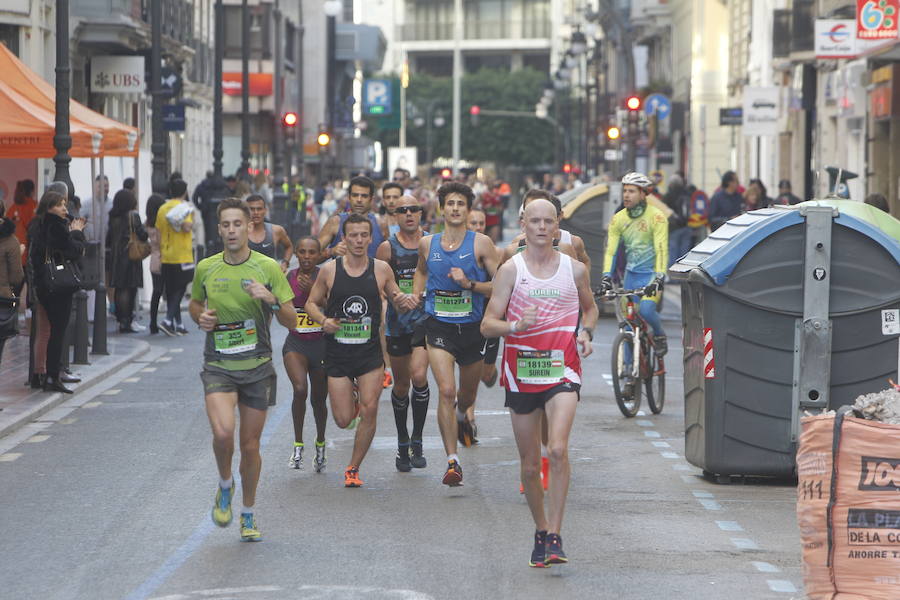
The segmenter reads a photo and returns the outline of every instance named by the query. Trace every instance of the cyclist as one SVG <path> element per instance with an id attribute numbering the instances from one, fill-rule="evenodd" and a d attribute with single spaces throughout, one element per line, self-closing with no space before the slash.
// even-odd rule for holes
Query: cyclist
<path id="1" fill-rule="evenodd" d="M 601 291 L 605 293 L 613 289 L 612 276 L 615 258 L 621 240 L 624 245 L 626 263 L 623 285 L 626 289 L 644 289 L 639 306 L 639 314 L 652 327 L 657 355 L 664 356 L 667 350 L 667 340 L 657 309 L 668 260 L 668 221 L 661 211 L 647 203 L 647 196 L 653 185 L 652 181 L 643 173 L 631 172 L 622 177 L 624 208 L 615 214 L 609 226 L 606 252 L 604 258 Z M 634 382 L 625 379 L 626 395 L 630 395 Z M 630 352 L 626 356 L 626 362 L 630 362 Z"/>

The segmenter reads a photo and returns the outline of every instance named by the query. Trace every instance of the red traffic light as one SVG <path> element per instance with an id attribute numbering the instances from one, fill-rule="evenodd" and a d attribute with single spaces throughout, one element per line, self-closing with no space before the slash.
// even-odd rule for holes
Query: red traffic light
<path id="1" fill-rule="evenodd" d="M 480 113 L 480 106 L 476 105 L 472 105 L 470 108 L 470 115 L 474 116 L 478 116 Z"/>
<path id="2" fill-rule="evenodd" d="M 572 165 L 566 162 L 563 166 L 563 172 L 567 174 L 572 172 Z"/>
<path id="3" fill-rule="evenodd" d="M 284 126 L 289 127 L 293 127 L 297 125 L 299 119 L 297 113 L 293 112 L 288 112 L 283 115 L 282 122 Z"/>
<path id="4" fill-rule="evenodd" d="M 450 179 L 452 174 L 451 169 L 447 168 L 443 168 L 441 171 L 441 178 L 445 180 Z"/>
<path id="5" fill-rule="evenodd" d="M 626 106 L 629 110 L 633 111 L 637 111 L 641 109 L 642 103 L 642 99 L 638 96 L 629 96 L 626 101 Z"/>

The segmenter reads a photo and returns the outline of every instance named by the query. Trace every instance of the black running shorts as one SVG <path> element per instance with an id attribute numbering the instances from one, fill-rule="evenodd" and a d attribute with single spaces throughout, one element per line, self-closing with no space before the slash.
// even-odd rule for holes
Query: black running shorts
<path id="1" fill-rule="evenodd" d="M 480 332 L 480 323 L 449 324 L 430 316 L 425 322 L 426 345 L 442 349 L 453 355 L 457 364 L 461 366 L 466 366 L 483 360 L 485 339 Z"/>
<path id="2" fill-rule="evenodd" d="M 413 332 L 398 336 L 386 336 L 386 341 L 387 351 L 390 356 L 399 357 L 410 355 L 415 347 L 425 347 L 425 331 L 424 324 L 417 324 L 414 329 Z"/>
<path id="3" fill-rule="evenodd" d="M 310 370 L 320 369 L 324 368 L 325 354 L 325 339 L 321 338 L 314 340 L 305 340 L 301 336 L 289 333 L 285 340 L 282 350 L 282 354 L 284 355 L 290 352 L 297 352 L 307 357 Z"/>
<path id="4" fill-rule="evenodd" d="M 273 365 L 270 361 L 250 370 L 229 370 L 206 364 L 200 374 L 205 394 L 237 392 L 239 403 L 254 409 L 265 411 L 276 403 L 276 374 Z"/>
<path id="5" fill-rule="evenodd" d="M 557 394 L 575 391 L 576 397 L 580 402 L 580 384 L 565 381 L 544 391 L 534 393 L 506 391 L 506 397 L 504 405 L 517 414 L 529 414 L 536 409 L 544 409 L 546 403 Z"/>

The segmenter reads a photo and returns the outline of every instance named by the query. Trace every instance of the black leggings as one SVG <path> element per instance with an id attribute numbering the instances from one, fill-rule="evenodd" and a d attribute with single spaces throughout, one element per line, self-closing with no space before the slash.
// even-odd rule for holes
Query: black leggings
<path id="1" fill-rule="evenodd" d="M 115 290 L 115 307 L 116 317 L 119 323 L 125 325 L 129 324 L 134 320 L 135 301 L 137 292 L 137 288 L 132 287 L 128 288 L 117 288 Z"/>
<path id="2" fill-rule="evenodd" d="M 50 325 L 50 336 L 47 346 L 46 373 L 48 377 L 57 378 L 59 374 L 66 330 L 70 319 L 73 299 L 73 292 L 57 293 L 51 293 L 38 289 L 37 296 L 47 315 Z"/>
<path id="3" fill-rule="evenodd" d="M 190 269 L 183 270 L 181 264 L 167 264 L 163 263 L 161 267 L 162 278 L 164 282 L 167 305 L 167 311 L 166 320 L 173 324 L 182 324 L 180 306 L 180 302 L 184 297 L 188 283 L 192 280 L 194 271 L 192 264 Z"/>
<path id="4" fill-rule="evenodd" d="M 153 286 L 150 304 L 150 322 L 152 326 L 156 326 L 158 321 L 158 312 L 160 300 L 164 293 L 164 286 L 162 274 L 151 273 Z"/>

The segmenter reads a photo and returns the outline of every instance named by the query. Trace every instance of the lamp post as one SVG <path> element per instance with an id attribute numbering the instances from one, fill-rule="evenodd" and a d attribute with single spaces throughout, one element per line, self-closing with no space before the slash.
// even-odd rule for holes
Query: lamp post
<path id="1" fill-rule="evenodd" d="M 273 181 L 275 194 L 283 194 L 284 175 L 283 166 L 284 127 L 282 121 L 284 115 L 283 96 L 283 45 L 282 16 L 278 0 L 276 0 L 274 8 L 275 36 L 274 34 L 275 53 L 274 104 L 275 108 L 274 123 L 273 158 Z M 289 172 L 288 181 L 290 180 Z"/>
<path id="2" fill-rule="evenodd" d="M 326 128 L 333 141 L 335 137 L 334 127 L 336 87 L 335 77 L 336 63 L 336 21 L 342 7 L 342 2 L 338 0 L 326 0 L 323 7 L 327 19 L 326 68 L 326 88 L 325 92 L 326 106 Z M 334 152 L 329 144 L 328 152 Z"/>
<path id="3" fill-rule="evenodd" d="M 55 168 L 54 180 L 66 182 L 70 197 L 75 194 L 69 171 L 71 159 L 68 152 L 72 144 L 69 121 L 70 85 L 69 34 L 69 0 L 58 0 L 56 4 L 56 63 L 55 73 L 56 91 L 55 106 L 56 114 L 54 143 L 57 153 L 54 158 Z"/>
<path id="4" fill-rule="evenodd" d="M 250 35 L 250 17 L 248 0 L 242 0 L 242 13 L 241 17 L 242 29 L 241 43 L 242 47 L 241 63 L 242 67 L 242 96 L 241 155 L 242 159 L 239 170 L 239 175 L 242 179 L 249 180 L 250 136 L 249 84 Z"/>
<path id="5" fill-rule="evenodd" d="M 150 82 L 152 117 L 152 141 L 151 145 L 152 157 L 152 167 L 151 184 L 153 192 L 168 197 L 168 179 L 166 173 L 166 151 L 167 147 L 162 120 L 162 108 L 163 102 L 161 86 L 161 40 L 162 0 L 151 0 L 151 41 L 150 64 Z"/>
<path id="6" fill-rule="evenodd" d="M 213 169 L 217 178 L 221 178 L 223 173 L 223 149 L 222 145 L 223 127 L 223 103 L 222 88 L 224 48 L 224 31 L 225 25 L 223 0 L 216 0 L 215 8 L 214 75 L 213 142 Z"/>

